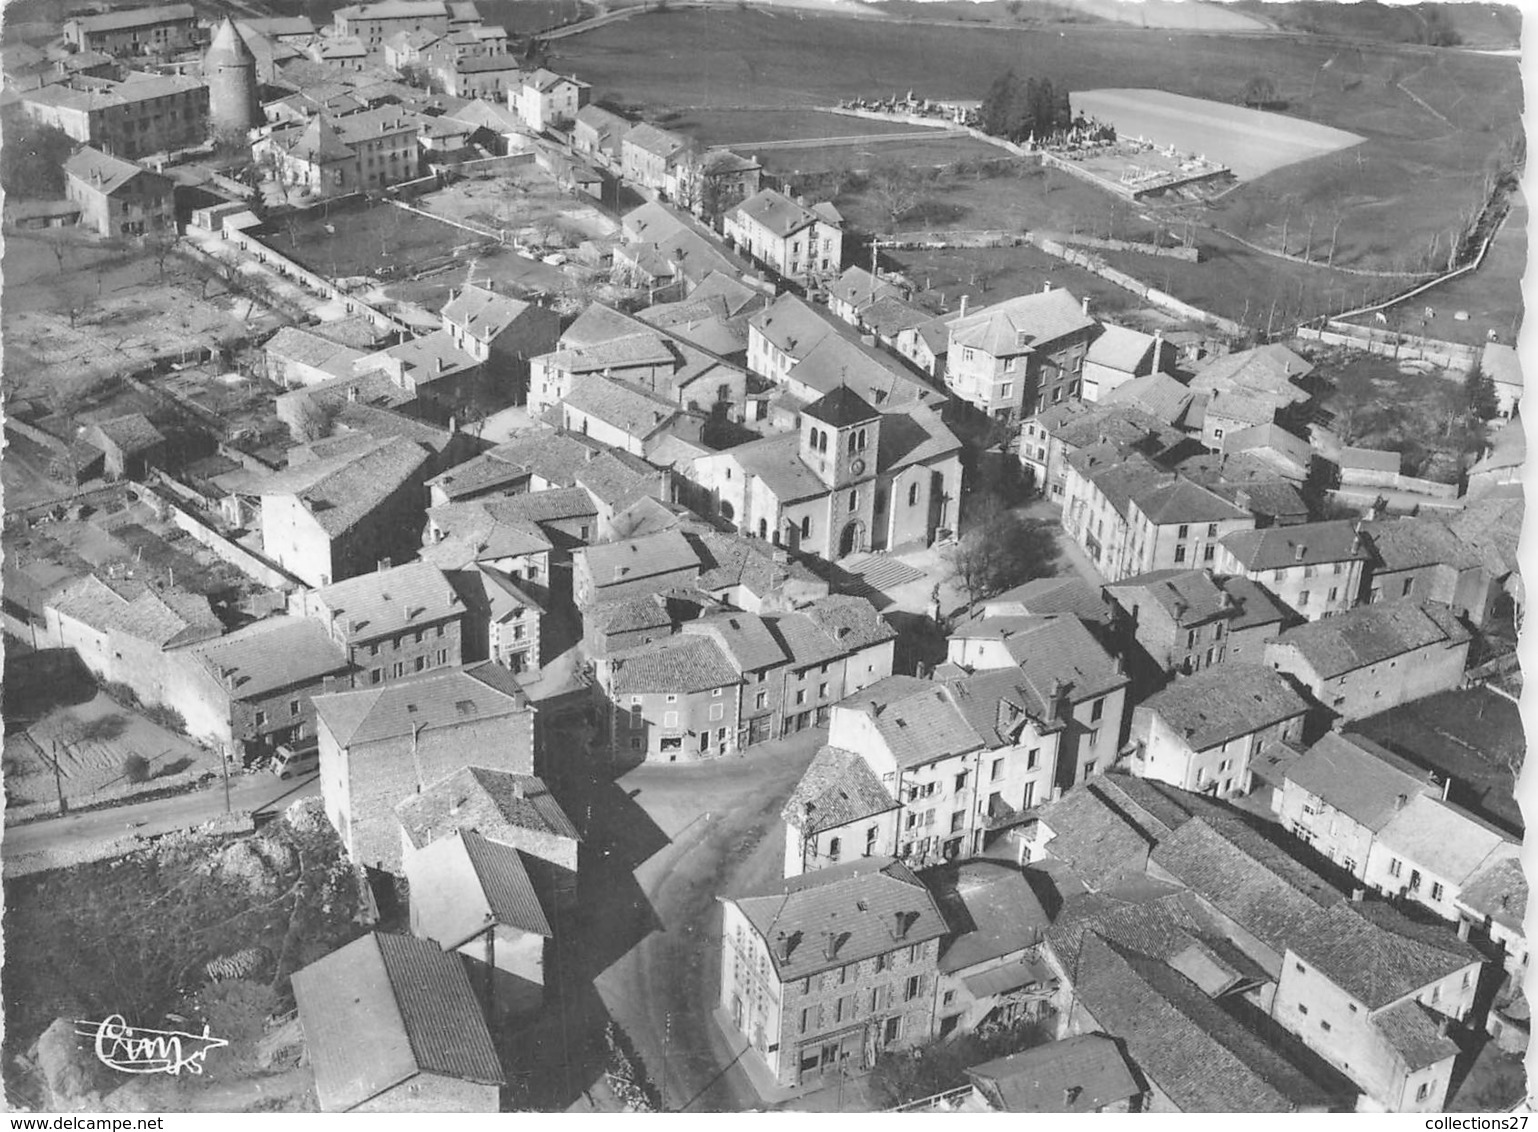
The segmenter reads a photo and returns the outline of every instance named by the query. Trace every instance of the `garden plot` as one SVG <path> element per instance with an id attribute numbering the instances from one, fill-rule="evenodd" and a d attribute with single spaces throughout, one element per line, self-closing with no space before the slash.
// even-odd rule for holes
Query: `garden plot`
<path id="1" fill-rule="evenodd" d="M 1283 115 L 1154 89 L 1102 89 L 1072 92 L 1071 101 L 1074 111 L 1115 126 L 1120 137 L 1141 137 L 1159 146 L 1173 146 L 1182 153 L 1199 154 L 1224 164 L 1242 179 L 1253 179 L 1279 168 L 1361 144 L 1365 138 L 1344 130 Z"/>

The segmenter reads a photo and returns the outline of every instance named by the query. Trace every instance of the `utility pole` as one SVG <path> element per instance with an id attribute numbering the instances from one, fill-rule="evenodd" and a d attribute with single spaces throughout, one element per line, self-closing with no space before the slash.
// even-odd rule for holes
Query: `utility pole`
<path id="1" fill-rule="evenodd" d="M 221 743 L 221 763 L 223 774 L 224 797 L 226 814 L 231 812 L 229 773 L 230 752 L 227 745 Z"/>
<path id="2" fill-rule="evenodd" d="M 66 814 L 68 807 L 62 789 L 62 778 L 58 760 L 58 742 L 56 738 L 52 742 L 52 755 L 51 762 L 54 775 L 60 815 Z"/>
<path id="3" fill-rule="evenodd" d="M 667 1075 L 668 1055 L 671 1037 L 672 1017 L 671 1012 L 666 1012 L 665 1017 L 665 1030 L 660 1079 L 660 1094 L 662 1111 L 667 1112 Z"/>
<path id="4" fill-rule="evenodd" d="M 423 778 L 418 749 L 418 738 L 421 732 L 427 725 L 426 720 L 413 725 L 412 732 L 412 745 L 411 750 L 416 782 L 416 792 L 421 793 L 423 789 Z"/>

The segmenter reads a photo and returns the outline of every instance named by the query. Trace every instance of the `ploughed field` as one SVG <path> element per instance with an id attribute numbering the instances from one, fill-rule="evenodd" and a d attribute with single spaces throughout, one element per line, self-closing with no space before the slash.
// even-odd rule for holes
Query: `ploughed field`
<path id="1" fill-rule="evenodd" d="M 1286 115 L 1152 89 L 1102 89 L 1073 92 L 1071 100 L 1074 111 L 1116 126 L 1119 136 L 1139 136 L 1162 148 L 1172 146 L 1182 153 L 1203 155 L 1228 167 L 1241 179 L 1250 180 L 1278 168 L 1356 145 L 1364 140 L 1360 135 Z"/>

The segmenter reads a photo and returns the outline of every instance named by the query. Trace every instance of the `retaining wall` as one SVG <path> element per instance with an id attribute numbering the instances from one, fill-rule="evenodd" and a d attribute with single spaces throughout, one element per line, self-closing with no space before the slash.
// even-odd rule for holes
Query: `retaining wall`
<path id="1" fill-rule="evenodd" d="M 150 488 L 154 498 L 166 508 L 173 523 L 211 551 L 222 560 L 234 566 L 259 583 L 270 588 L 286 591 L 305 587 L 303 582 L 257 554 L 223 535 L 199 517 L 186 509 L 164 491 Z"/>
<path id="2" fill-rule="evenodd" d="M 1482 348 L 1384 330 L 1378 330 L 1332 320 L 1323 327 L 1303 325 L 1296 329 L 1296 337 L 1329 345 L 1337 345 L 1403 360 L 1422 360 L 1457 373 L 1469 373 L 1479 361 L 1482 353 Z"/>
<path id="3" fill-rule="evenodd" d="M 1129 252 L 1146 255 L 1178 259 L 1187 262 L 1200 262 L 1200 247 L 1192 246 L 1165 247 L 1146 242 L 1109 239 L 1084 235 L 1053 233 L 1049 237 L 1062 244 Z"/>

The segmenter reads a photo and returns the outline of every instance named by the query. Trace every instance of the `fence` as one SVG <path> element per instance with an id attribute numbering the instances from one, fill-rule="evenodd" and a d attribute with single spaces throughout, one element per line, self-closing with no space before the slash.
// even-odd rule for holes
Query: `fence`
<path id="1" fill-rule="evenodd" d="M 3 865 L 6 878 L 19 877 L 106 860 L 117 859 L 151 844 L 152 839 L 130 834 L 107 841 L 69 844 L 26 852 L 8 852 Z M 250 812 L 222 816 L 193 827 L 200 832 L 212 835 L 226 835 L 252 832 L 256 826 Z"/>
<path id="2" fill-rule="evenodd" d="M 1377 330 L 1331 319 L 1323 327 L 1303 325 L 1296 328 L 1296 336 L 1329 345 L 1338 345 L 1400 360 L 1421 360 L 1457 373 L 1467 374 L 1481 359 L 1482 348 L 1386 330 Z"/>
<path id="3" fill-rule="evenodd" d="M 878 237 L 880 247 L 894 249 L 930 249 L 1014 247 L 1025 243 L 1027 239 L 1023 235 L 1002 230 L 958 230 L 954 231 L 925 232 L 921 235 L 913 234 Z"/>
<path id="4" fill-rule="evenodd" d="M 1200 262 L 1200 248 L 1195 246 L 1184 246 L 1166 247 L 1147 242 L 1110 239 L 1084 235 L 1053 233 L 1048 237 L 1065 245 L 1074 245 L 1177 259 L 1193 263 Z"/>
<path id="5" fill-rule="evenodd" d="M 154 497 L 168 512 L 173 523 L 222 560 L 234 566 L 259 583 L 270 588 L 285 591 L 305 587 L 303 582 L 255 552 L 226 537 L 198 516 L 187 510 L 165 491 L 150 487 Z"/>
<path id="6" fill-rule="evenodd" d="M 1028 242 L 1048 254 L 1080 267 L 1139 296 L 1149 303 L 1181 318 L 1200 322 L 1211 326 L 1232 337 L 1241 338 L 1247 334 L 1247 328 L 1238 323 L 1192 305 L 1146 284 L 1132 276 L 1110 267 L 1095 256 L 1073 249 L 1037 233 L 1028 232 L 1025 237 Z"/>

